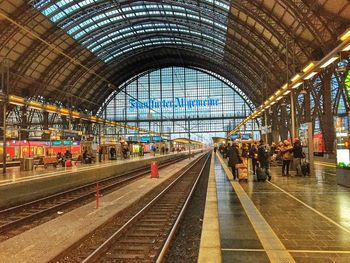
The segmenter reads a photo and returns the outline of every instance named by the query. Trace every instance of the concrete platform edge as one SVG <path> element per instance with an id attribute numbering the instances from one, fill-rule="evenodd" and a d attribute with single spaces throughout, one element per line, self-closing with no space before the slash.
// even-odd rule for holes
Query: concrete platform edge
<path id="1" fill-rule="evenodd" d="M 220 231 L 218 215 L 217 191 L 216 187 L 214 161 L 215 156 L 216 155 L 212 154 L 211 161 L 206 200 L 201 237 L 200 247 L 198 259 L 198 263 L 209 263 L 221 262 L 221 256 Z"/>

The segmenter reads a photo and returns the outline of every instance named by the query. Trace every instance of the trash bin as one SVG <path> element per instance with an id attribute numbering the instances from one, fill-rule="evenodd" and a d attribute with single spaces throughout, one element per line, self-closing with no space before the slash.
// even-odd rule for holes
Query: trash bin
<path id="1" fill-rule="evenodd" d="M 21 158 L 20 161 L 20 170 L 23 171 L 25 170 L 25 165 L 24 158 Z"/>
<path id="2" fill-rule="evenodd" d="M 24 170 L 27 171 L 31 171 L 33 170 L 34 162 L 33 158 L 25 158 L 24 161 Z"/>

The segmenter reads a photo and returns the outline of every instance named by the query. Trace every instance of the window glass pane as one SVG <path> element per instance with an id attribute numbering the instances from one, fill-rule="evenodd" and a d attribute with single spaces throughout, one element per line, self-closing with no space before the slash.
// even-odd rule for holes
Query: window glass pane
<path id="1" fill-rule="evenodd" d="M 136 124 L 151 130 L 166 133 L 173 133 L 178 135 L 187 136 L 189 128 L 195 136 L 212 136 L 213 132 L 217 135 L 224 136 L 226 131 L 233 128 L 251 113 L 251 109 L 252 103 L 243 99 L 241 90 L 230 82 L 218 79 L 212 72 L 206 72 L 192 68 L 172 67 L 168 67 L 142 74 L 127 85 L 123 92 L 113 95 L 114 97 L 109 103 L 107 107 L 110 114 L 106 117 L 116 121 L 125 121 Z M 247 133 L 252 133 L 253 125 L 249 123 L 246 128 Z"/>

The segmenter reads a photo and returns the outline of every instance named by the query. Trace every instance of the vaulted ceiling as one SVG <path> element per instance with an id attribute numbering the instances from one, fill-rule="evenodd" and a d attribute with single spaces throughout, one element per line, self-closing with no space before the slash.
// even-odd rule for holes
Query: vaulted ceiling
<path id="1" fill-rule="evenodd" d="M 336 46 L 338 42 L 337 38 L 350 24 L 350 2 L 345 0 L 190 0 L 136 1 L 128 0 L 1 0 L 0 5 L 0 60 L 7 57 L 11 62 L 11 93 L 32 97 L 43 97 L 49 100 L 66 102 L 95 112 L 106 98 L 125 81 L 146 70 L 172 65 L 197 67 L 217 73 L 234 83 L 257 105 L 266 97 L 285 82 L 288 62 L 289 75 L 300 70 L 308 61 L 317 60 Z M 262 89 L 267 82 L 267 90 Z"/>

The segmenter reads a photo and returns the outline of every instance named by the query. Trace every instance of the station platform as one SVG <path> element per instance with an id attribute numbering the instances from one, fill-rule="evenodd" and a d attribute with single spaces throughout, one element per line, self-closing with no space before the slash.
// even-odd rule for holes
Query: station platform
<path id="1" fill-rule="evenodd" d="M 36 198 L 81 185 L 133 170 L 155 161 L 159 162 L 168 160 L 179 156 L 188 154 L 188 152 L 180 152 L 154 156 L 148 155 L 140 157 L 133 157 L 129 159 L 98 162 L 91 164 L 85 164 L 66 168 L 62 167 L 44 169 L 43 167 L 30 171 L 20 171 L 18 167 L 10 167 L 5 175 L 0 175 L 0 190 L 1 194 L 0 203 L 0 207 L 6 207 L 21 202 L 29 201 Z"/>
<path id="2" fill-rule="evenodd" d="M 59 255 L 63 251 L 68 248 L 98 227 L 111 219 L 116 214 L 137 201 L 156 187 L 165 181 L 195 159 L 192 158 L 183 160 L 159 170 L 159 179 L 145 177 L 135 181 L 111 193 L 104 196 L 100 199 L 100 207 L 96 210 L 94 202 L 90 203 L 59 216 L 53 220 L 49 221 L 1 243 L 0 256 L 0 262 L 5 263 L 44 263 L 49 262 Z M 199 155 L 193 158 L 197 158 L 201 155 Z"/>
<path id="3" fill-rule="evenodd" d="M 199 263 L 210 262 L 242 262 L 246 263 L 255 262 L 280 262 L 321 263 L 350 262 L 350 189 L 336 184 L 335 164 L 324 160 L 315 160 L 314 165 L 314 172 L 311 176 L 303 177 L 281 177 L 281 166 L 271 167 L 272 177 L 271 182 L 254 182 L 251 177 L 248 183 L 233 181 L 233 176 L 224 159 L 218 154 L 213 154 L 202 233 L 199 258 Z"/>

